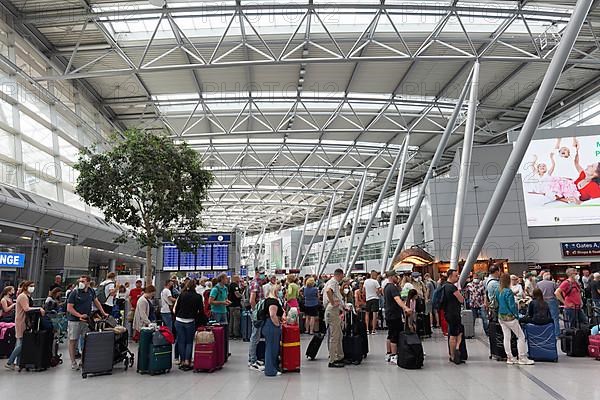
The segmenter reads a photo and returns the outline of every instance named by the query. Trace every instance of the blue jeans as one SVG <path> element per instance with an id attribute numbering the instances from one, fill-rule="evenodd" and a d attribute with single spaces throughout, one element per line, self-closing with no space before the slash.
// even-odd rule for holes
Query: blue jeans
<path id="1" fill-rule="evenodd" d="M 480 307 L 476 307 L 478 308 L 472 308 L 473 317 L 474 321 L 475 322 L 477 318 L 481 318 L 482 320 L 483 327 L 486 334 L 487 336 L 489 320 L 488 322 L 488 319 L 487 314 L 484 308 Z"/>
<path id="2" fill-rule="evenodd" d="M 264 369 L 265 376 L 277 376 L 278 368 L 279 363 L 278 360 L 280 348 L 281 331 L 281 327 L 274 325 L 270 318 L 267 318 L 263 327 L 263 331 L 266 341 L 265 364 L 265 371 Z"/>
<path id="3" fill-rule="evenodd" d="M 12 365 L 16 362 L 20 355 L 22 350 L 22 344 L 23 340 L 22 338 L 18 338 L 17 340 L 16 338 L 16 345 L 7 362 L 8 365 Z"/>
<path id="4" fill-rule="evenodd" d="M 220 313 L 212 312 L 211 320 L 212 320 L 219 324 L 226 325 L 228 324 L 227 313 Z"/>
<path id="5" fill-rule="evenodd" d="M 195 322 L 185 323 L 178 321 L 175 322 L 176 329 L 178 333 L 177 338 L 177 344 L 180 356 L 182 361 L 192 361 L 192 355 L 194 342 L 195 328 Z"/>
<path id="6" fill-rule="evenodd" d="M 161 313 L 161 318 L 164 325 L 164 326 L 168 327 L 171 332 L 173 331 L 173 317 L 171 313 Z"/>
<path id="7" fill-rule="evenodd" d="M 553 320 L 555 336 L 558 337 L 560 334 L 560 324 L 558 299 L 551 299 L 547 301 L 549 308 L 550 313 Z"/>
<path id="8" fill-rule="evenodd" d="M 257 361 L 257 346 L 260 340 L 262 332 L 264 325 L 258 325 L 256 320 L 252 319 L 252 333 L 250 339 L 249 351 L 248 360 L 251 365 Z"/>
<path id="9" fill-rule="evenodd" d="M 577 327 L 588 323 L 587 318 L 584 313 L 582 309 L 572 309 L 564 308 L 565 315 L 565 319 L 568 324 L 570 328 L 577 328 Z"/>

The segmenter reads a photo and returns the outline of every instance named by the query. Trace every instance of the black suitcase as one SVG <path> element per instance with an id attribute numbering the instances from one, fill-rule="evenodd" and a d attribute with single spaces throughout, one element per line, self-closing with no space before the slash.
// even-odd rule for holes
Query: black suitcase
<path id="1" fill-rule="evenodd" d="M 424 338 L 428 338 L 432 336 L 432 332 L 430 320 L 430 314 L 416 314 L 416 330 L 419 337 Z"/>
<path id="2" fill-rule="evenodd" d="M 420 338 L 416 333 L 408 332 L 402 332 L 399 336 L 397 346 L 398 346 L 397 363 L 399 367 L 406 369 L 421 369 L 424 363 L 424 353 Z"/>
<path id="3" fill-rule="evenodd" d="M 101 375 L 112 374 L 113 368 L 113 360 L 115 341 L 115 334 L 111 331 L 105 331 L 103 332 L 88 332 L 85 336 L 81 370 L 84 380 L 89 375 Z"/>
<path id="4" fill-rule="evenodd" d="M 359 365 L 362 361 L 363 357 L 363 348 L 362 344 L 363 338 L 359 336 L 353 335 L 344 335 L 343 338 L 342 343 L 344 355 L 344 358 L 346 361 L 355 365 Z"/>
<path id="5" fill-rule="evenodd" d="M 8 358 L 11 354 L 16 344 L 16 336 L 15 327 L 5 329 L 4 336 L 2 340 L 0 340 L 0 359 L 4 358 Z"/>
<path id="6" fill-rule="evenodd" d="M 490 359 L 495 359 L 498 361 L 506 361 L 507 357 L 506 353 L 504 349 L 503 340 L 504 339 L 502 329 L 498 321 L 489 321 L 488 332 L 489 341 L 490 347 Z M 511 349 L 513 356 L 518 357 L 517 339 L 513 332 L 511 335 Z"/>
<path id="7" fill-rule="evenodd" d="M 19 371 L 24 369 L 28 371 L 43 371 L 47 369 L 51 366 L 51 361 L 53 353 L 54 337 L 54 332 L 51 330 L 40 330 L 35 332 L 29 331 L 24 332 L 21 354 L 19 358 Z"/>
<path id="8" fill-rule="evenodd" d="M 362 338 L 362 352 L 363 358 L 366 358 L 369 352 L 369 347 L 368 334 L 365 322 L 365 313 L 360 311 L 359 312 L 358 316 L 355 317 L 354 322 L 353 330 L 354 334 Z"/>
<path id="9" fill-rule="evenodd" d="M 588 349 L 590 330 L 588 329 L 578 329 L 568 328 L 562 330 L 560 337 L 561 347 L 562 352 L 571 357 L 586 357 L 588 354 Z"/>
<path id="10" fill-rule="evenodd" d="M 319 350 L 324 338 L 324 335 L 318 333 L 314 335 L 313 336 L 307 348 L 306 353 L 306 357 L 311 360 L 315 360 L 317 356 Z"/>

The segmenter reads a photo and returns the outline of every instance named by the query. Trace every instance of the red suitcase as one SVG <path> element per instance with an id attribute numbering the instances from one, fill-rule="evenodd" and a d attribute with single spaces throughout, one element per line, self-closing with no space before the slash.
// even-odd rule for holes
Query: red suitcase
<path id="1" fill-rule="evenodd" d="M 213 332 L 215 340 L 214 345 L 215 345 L 217 361 L 218 368 L 220 368 L 224 365 L 225 361 L 225 328 L 222 326 L 210 326 L 206 327 L 200 327 L 196 330 L 201 331 L 209 330 Z"/>
<path id="2" fill-rule="evenodd" d="M 211 343 L 198 343 L 195 345 L 194 356 L 194 372 L 213 372 L 221 368 L 223 366 L 218 364 L 217 356 L 217 352 L 215 342 Z"/>
<path id="3" fill-rule="evenodd" d="M 600 360 L 600 335 L 590 335 L 589 338 L 588 351 L 588 355 L 593 358 Z"/>
<path id="4" fill-rule="evenodd" d="M 282 344 L 281 355 L 282 371 L 285 372 L 300 371 L 301 362 L 300 333 L 299 325 L 288 325 L 284 324 L 282 327 Z"/>

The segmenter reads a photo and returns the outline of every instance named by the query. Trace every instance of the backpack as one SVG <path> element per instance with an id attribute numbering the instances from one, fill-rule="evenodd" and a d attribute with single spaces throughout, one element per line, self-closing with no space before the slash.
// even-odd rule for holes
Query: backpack
<path id="1" fill-rule="evenodd" d="M 488 294 L 488 286 L 491 281 L 499 281 L 499 280 L 495 278 L 491 278 L 486 282 L 485 287 L 485 295 L 488 300 L 488 308 L 491 310 L 496 310 L 499 308 L 498 297 L 499 290 L 497 291 L 495 295 L 490 298 Z"/>
<path id="2" fill-rule="evenodd" d="M 254 310 L 253 311 L 252 319 L 255 321 L 261 321 L 265 319 L 264 316 L 264 305 L 265 299 L 261 299 L 257 304 Z"/>
<path id="3" fill-rule="evenodd" d="M 108 284 L 112 283 L 112 281 L 103 281 L 96 289 L 96 297 L 102 305 L 103 304 L 107 301 L 107 299 L 105 289 Z"/>
<path id="4" fill-rule="evenodd" d="M 434 292 L 432 298 L 432 308 L 438 310 L 442 308 L 444 303 L 444 298 L 443 289 L 445 285 L 446 284 L 442 284 L 437 287 Z"/>

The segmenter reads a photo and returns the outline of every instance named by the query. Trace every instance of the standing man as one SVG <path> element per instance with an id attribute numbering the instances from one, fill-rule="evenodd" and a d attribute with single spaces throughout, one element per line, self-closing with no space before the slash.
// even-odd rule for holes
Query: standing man
<path id="1" fill-rule="evenodd" d="M 499 291 L 500 284 L 499 279 L 501 273 L 499 267 L 496 265 L 492 265 L 489 269 L 489 275 L 484 285 L 486 292 L 485 301 L 484 303 L 487 310 L 489 319 L 493 321 L 498 321 L 498 306 L 497 295 Z"/>
<path id="2" fill-rule="evenodd" d="M 460 345 L 463 338 L 461 315 L 461 306 L 464 302 L 464 298 L 456 284 L 459 278 L 458 270 L 451 269 L 447 271 L 447 283 L 443 288 L 443 306 L 445 318 L 448 324 L 449 345 L 452 352 L 450 356 L 452 361 L 456 364 L 460 364 L 465 362 L 461 360 Z"/>
<path id="3" fill-rule="evenodd" d="M 543 281 L 538 282 L 537 286 L 542 292 L 544 300 L 548 305 L 551 316 L 553 320 L 554 326 L 554 331 L 556 338 L 560 335 L 559 312 L 559 308 L 558 301 L 555 295 L 556 288 L 556 284 L 552 280 L 552 276 L 550 272 L 544 272 L 542 275 Z"/>
<path id="4" fill-rule="evenodd" d="M 111 315 L 114 305 L 115 298 L 117 293 L 116 278 L 116 272 L 109 272 L 105 281 L 101 282 L 96 291 L 96 296 L 102 305 L 102 308 L 107 315 Z"/>
<path id="5" fill-rule="evenodd" d="M 229 299 L 230 303 L 229 307 L 230 319 L 229 330 L 229 334 L 231 338 L 241 338 L 240 321 L 241 323 L 241 309 L 242 289 L 240 286 L 240 277 L 237 275 L 233 275 L 231 284 L 229 286 Z"/>
<path id="6" fill-rule="evenodd" d="M 264 362 L 257 359 L 257 346 L 260 340 L 263 323 L 260 319 L 258 319 L 255 311 L 257 306 L 264 298 L 263 283 L 266 278 L 264 267 L 260 267 L 255 270 L 255 278 L 250 282 L 249 289 L 250 293 L 249 298 L 250 307 L 252 311 L 252 333 L 250 339 L 249 354 L 248 356 L 249 368 L 258 371 L 264 371 Z"/>
<path id="7" fill-rule="evenodd" d="M 89 276 L 84 275 L 79 278 L 77 289 L 72 290 L 67 301 L 69 352 L 72 370 L 79 370 L 80 366 L 76 360 L 76 349 L 82 333 L 81 329 L 82 323 L 87 323 L 89 317 L 92 311 L 92 305 L 93 303 L 105 318 L 109 315 L 103 309 L 102 305 L 96 297 L 96 293 L 90 287 L 91 280 Z"/>
<path id="8" fill-rule="evenodd" d="M 227 315 L 227 308 L 230 304 L 228 297 L 228 290 L 226 285 L 228 277 L 225 273 L 221 273 L 217 278 L 217 283 L 211 290 L 209 297 L 209 302 L 211 309 L 212 319 L 220 324 L 226 325 L 228 324 Z"/>
<path id="9" fill-rule="evenodd" d="M 175 303 L 175 299 L 172 294 L 173 283 L 171 280 L 167 280 L 161 293 L 160 298 L 160 306 L 161 318 L 164 324 L 164 325 L 168 327 L 170 331 L 173 331 L 173 320 L 172 313 L 173 307 Z"/>
<path id="10" fill-rule="evenodd" d="M 49 287 L 48 293 L 52 292 L 54 289 L 59 288 L 63 291 L 62 278 L 62 276 L 60 275 L 56 275 L 54 281 Z"/>
<path id="11" fill-rule="evenodd" d="M 477 318 L 481 318 L 484 330 L 487 336 L 488 328 L 488 319 L 487 314 L 485 310 L 484 297 L 485 299 L 485 288 L 478 275 L 474 275 L 474 280 L 467 285 L 467 291 L 470 301 L 471 310 L 473 314 L 474 321 L 475 323 Z"/>
<path id="12" fill-rule="evenodd" d="M 344 277 L 344 271 L 339 268 L 335 270 L 333 278 L 329 279 L 325 285 L 323 291 L 323 304 L 325 308 L 325 321 L 328 328 L 329 338 L 329 368 L 342 368 L 345 366 L 344 361 L 344 356 L 342 344 L 342 324 L 340 315 L 342 311 L 343 299 L 340 289 L 340 284 Z"/>
<path id="13" fill-rule="evenodd" d="M 129 295 L 130 302 L 132 310 L 133 311 L 135 311 L 136 306 L 139 299 L 143 294 L 143 290 L 142 285 L 143 283 L 141 279 L 137 279 L 135 283 L 135 287 L 134 288 L 130 290 Z"/>
<path id="14" fill-rule="evenodd" d="M 385 315 L 388 330 L 388 334 L 386 342 L 386 361 L 392 363 L 397 363 L 397 343 L 400 332 L 402 332 L 404 326 L 402 318 L 403 311 L 408 317 L 411 313 L 411 310 L 400 297 L 400 292 L 398 288 L 399 280 L 395 270 L 387 271 L 388 284 L 384 287 Z"/>
<path id="15" fill-rule="evenodd" d="M 366 313 L 365 320 L 367 332 L 371 334 L 376 334 L 376 330 L 378 318 L 379 304 L 379 299 L 381 292 L 381 287 L 377 279 L 378 271 L 372 270 L 369 278 L 365 280 L 363 287 L 364 295 L 366 302 Z"/>
<path id="16" fill-rule="evenodd" d="M 581 324 L 586 324 L 588 321 L 582 309 L 582 289 L 577 280 L 578 274 L 577 270 L 574 268 L 568 268 L 566 272 L 568 278 L 560 284 L 560 286 L 556 289 L 555 294 L 560 303 L 564 304 L 565 318 L 570 328 L 576 328 Z"/>

